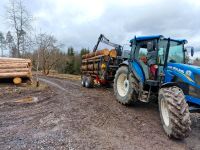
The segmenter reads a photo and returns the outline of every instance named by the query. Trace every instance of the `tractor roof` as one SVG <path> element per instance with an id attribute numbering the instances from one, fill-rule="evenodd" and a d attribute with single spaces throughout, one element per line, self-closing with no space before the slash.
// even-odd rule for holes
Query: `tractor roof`
<path id="1" fill-rule="evenodd" d="M 188 41 L 184 39 L 172 39 L 170 38 L 171 41 L 173 41 L 186 44 Z M 167 40 L 169 38 L 164 38 L 164 40 Z"/>
<path id="2" fill-rule="evenodd" d="M 153 35 L 151 36 L 140 36 L 136 37 L 135 35 L 135 38 L 131 39 L 130 42 L 131 43 L 135 41 L 136 39 L 137 42 L 150 40 L 163 38 L 165 40 L 169 39 L 167 38 L 166 37 L 165 39 L 163 35 Z M 171 42 L 172 41 L 183 43 L 181 42 L 186 43 L 187 43 L 187 40 L 183 39 L 179 40 L 181 39 L 171 39 L 170 37 Z"/>

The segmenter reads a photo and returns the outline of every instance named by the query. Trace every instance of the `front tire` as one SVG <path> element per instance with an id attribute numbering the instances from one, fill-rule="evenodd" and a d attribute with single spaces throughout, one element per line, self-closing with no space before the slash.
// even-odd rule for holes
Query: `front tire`
<path id="1" fill-rule="evenodd" d="M 137 97 L 136 93 L 134 89 L 134 85 L 133 81 L 134 83 L 135 81 L 132 75 L 132 74 L 129 73 L 128 68 L 127 66 L 121 66 L 117 71 L 115 75 L 114 84 L 114 93 L 116 97 L 117 101 L 125 105 L 129 105 L 137 101 Z"/>
<path id="2" fill-rule="evenodd" d="M 158 96 L 159 102 L 159 108 L 161 120 L 163 127 L 166 133 L 169 137 L 173 137 L 177 139 L 183 139 L 189 136 L 189 132 L 191 131 L 190 126 L 191 125 L 189 109 L 188 105 L 186 102 L 184 94 L 182 90 L 182 89 L 179 88 L 175 86 L 171 87 L 161 88 L 159 92 L 159 98 Z"/>

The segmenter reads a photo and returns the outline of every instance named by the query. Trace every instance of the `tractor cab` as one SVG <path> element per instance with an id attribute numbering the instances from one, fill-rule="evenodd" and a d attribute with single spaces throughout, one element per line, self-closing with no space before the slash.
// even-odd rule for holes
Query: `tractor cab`
<path id="1" fill-rule="evenodd" d="M 185 55 L 184 44 L 188 41 L 184 40 L 177 40 L 164 38 L 161 34 L 156 36 L 146 36 L 136 37 L 130 41 L 132 49 L 131 52 L 130 61 L 133 66 L 132 68 L 139 74 L 137 75 L 136 75 L 140 81 L 144 83 L 145 84 L 152 86 L 159 86 L 160 82 L 162 82 L 162 80 L 164 73 L 164 68 L 166 68 L 168 63 L 181 63 L 181 64 L 185 63 Z"/>
<path id="2" fill-rule="evenodd" d="M 179 139 L 185 138 L 189 135 L 191 122 L 190 119 L 190 112 L 200 112 L 200 67 L 187 64 L 187 59 L 186 51 L 184 47 L 187 41 L 185 40 L 179 40 L 168 38 L 166 38 L 161 35 L 157 35 L 155 36 L 146 36 L 136 37 L 130 41 L 132 50 L 131 48 L 130 58 L 122 63 L 118 69 L 115 75 L 114 84 L 114 92 L 117 100 L 122 104 L 127 105 L 140 101 L 148 103 L 152 100 L 158 100 L 158 103 L 161 120 L 164 129 L 166 133 L 169 137 L 173 137 Z M 191 52 L 191 57 L 194 52 L 192 47 Z"/>

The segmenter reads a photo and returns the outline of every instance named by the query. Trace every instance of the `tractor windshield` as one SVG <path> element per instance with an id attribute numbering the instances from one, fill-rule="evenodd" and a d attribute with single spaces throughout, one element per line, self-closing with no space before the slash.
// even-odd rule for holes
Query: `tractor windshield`
<path id="1" fill-rule="evenodd" d="M 184 51 L 183 44 L 179 42 L 175 41 L 172 41 L 171 39 L 170 44 L 169 53 L 167 62 L 176 63 L 184 63 Z M 165 40 L 161 40 L 159 44 L 159 53 L 158 53 L 160 61 L 160 64 L 164 64 L 165 60 L 167 46 L 167 42 L 169 41 Z"/>
<path id="2" fill-rule="evenodd" d="M 172 41 L 170 41 L 170 46 L 168 58 L 168 62 L 177 63 L 184 63 L 184 55 L 183 44 L 181 43 L 176 42 Z"/>

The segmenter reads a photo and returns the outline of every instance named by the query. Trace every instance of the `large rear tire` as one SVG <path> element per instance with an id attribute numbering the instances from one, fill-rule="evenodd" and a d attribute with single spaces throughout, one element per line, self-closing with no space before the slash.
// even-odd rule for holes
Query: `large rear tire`
<path id="1" fill-rule="evenodd" d="M 137 101 L 137 95 L 134 89 L 134 83 L 135 81 L 132 75 L 132 74 L 129 73 L 128 68 L 127 66 L 121 66 L 117 71 L 115 75 L 114 84 L 114 93 L 118 102 L 125 105 L 129 105 Z"/>
<path id="2" fill-rule="evenodd" d="M 85 86 L 86 88 L 90 88 L 94 87 L 94 81 L 92 77 L 90 76 L 88 76 L 85 81 Z"/>
<path id="3" fill-rule="evenodd" d="M 159 102 L 159 108 L 161 120 L 163 127 L 166 133 L 169 137 L 173 137 L 177 139 L 183 139 L 189 136 L 189 132 L 191 131 L 190 125 L 191 125 L 189 109 L 188 105 L 186 102 L 184 94 L 182 90 L 182 89 L 179 88 L 175 86 L 171 87 L 161 88 L 159 92 L 159 98 L 158 96 Z"/>
<path id="4" fill-rule="evenodd" d="M 85 82 L 87 78 L 87 76 L 83 75 L 81 78 L 81 84 L 84 88 L 85 86 Z"/>

